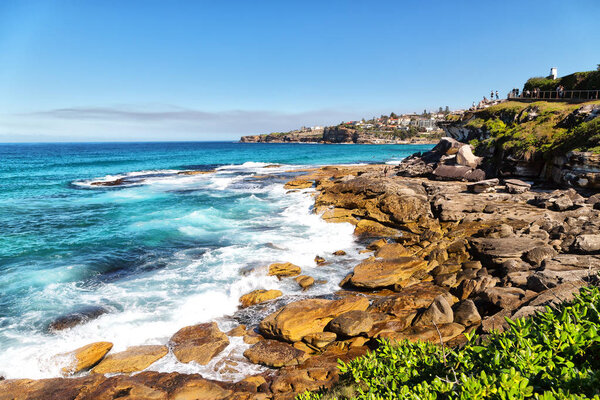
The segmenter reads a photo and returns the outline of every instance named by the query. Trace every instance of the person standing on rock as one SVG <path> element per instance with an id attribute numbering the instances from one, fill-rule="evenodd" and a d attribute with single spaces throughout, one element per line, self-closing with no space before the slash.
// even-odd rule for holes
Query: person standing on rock
<path id="1" fill-rule="evenodd" d="M 497 89 L 495 93 L 496 97 L 496 100 L 499 100 L 499 95 Z"/>

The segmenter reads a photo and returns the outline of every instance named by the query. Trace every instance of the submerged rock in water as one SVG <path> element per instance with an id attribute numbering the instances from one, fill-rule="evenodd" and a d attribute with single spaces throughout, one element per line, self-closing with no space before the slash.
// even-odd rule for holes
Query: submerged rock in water
<path id="1" fill-rule="evenodd" d="M 110 311 L 104 307 L 91 305 L 82 307 L 73 312 L 58 317 L 51 322 L 48 326 L 48 331 L 59 331 L 70 328 L 96 318 Z"/>

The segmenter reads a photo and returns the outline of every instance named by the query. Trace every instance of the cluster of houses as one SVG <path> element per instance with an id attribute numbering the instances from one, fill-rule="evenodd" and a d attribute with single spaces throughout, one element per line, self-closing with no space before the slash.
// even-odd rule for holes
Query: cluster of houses
<path id="1" fill-rule="evenodd" d="M 446 113 L 434 113 L 425 115 L 413 114 L 405 114 L 398 116 L 394 115 L 390 116 L 383 116 L 366 121 L 364 120 L 343 122 L 342 125 L 365 129 L 398 130 L 408 130 L 412 127 L 429 132 L 439 130 L 438 122 L 445 120 Z"/>

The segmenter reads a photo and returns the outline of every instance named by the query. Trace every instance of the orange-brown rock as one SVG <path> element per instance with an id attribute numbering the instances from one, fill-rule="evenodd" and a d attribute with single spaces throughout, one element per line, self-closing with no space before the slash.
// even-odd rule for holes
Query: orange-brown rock
<path id="1" fill-rule="evenodd" d="M 357 222 L 354 234 L 361 237 L 397 237 L 400 233 L 398 230 L 382 224 L 376 221 L 371 220 L 367 219 L 362 219 Z"/>
<path id="2" fill-rule="evenodd" d="M 303 339 L 303 341 L 314 347 L 320 349 L 326 346 L 331 343 L 337 339 L 337 335 L 332 332 L 319 332 L 306 335 Z"/>
<path id="3" fill-rule="evenodd" d="M 327 324 L 334 318 L 348 311 L 355 310 L 366 310 L 369 305 L 369 301 L 364 297 L 358 296 L 344 298 L 339 300 L 311 299 L 302 300 L 291 303 L 262 320 L 259 326 L 260 331 L 266 335 L 291 342 L 295 342 L 300 341 L 303 337 L 312 333 L 322 332 Z"/>
<path id="4" fill-rule="evenodd" d="M 305 352 L 298 349 L 289 344 L 273 340 L 265 340 L 255 344 L 244 352 L 244 356 L 254 363 L 268 366 L 278 368 L 286 366 L 297 365 L 305 361 L 308 356 Z"/>
<path id="5" fill-rule="evenodd" d="M 203 378 L 199 375 L 191 375 L 176 373 L 162 373 L 146 371 L 132 376 L 124 375 L 118 375 L 108 378 L 102 375 L 97 374 L 76 378 L 65 378 L 34 380 L 27 379 L 0 381 L 0 400 L 63 400 L 67 399 L 88 400 L 113 400 L 117 399 L 130 400 L 223 400 L 234 394 L 230 388 L 232 385 L 225 383 L 217 383 Z M 240 396 L 253 394 L 241 392 Z"/>
<path id="6" fill-rule="evenodd" d="M 61 369 L 64 374 L 73 374 L 90 369 L 100 362 L 104 357 L 112 348 L 113 344 L 109 342 L 95 342 L 77 349 L 65 355 L 72 357 L 71 363 Z"/>
<path id="7" fill-rule="evenodd" d="M 185 327 L 181 329 L 171 337 L 169 344 L 176 358 L 181 362 L 186 363 L 193 361 L 205 366 L 209 361 L 223 350 L 230 343 L 227 335 L 220 330 L 215 322 L 211 322 Z"/>
<path id="8" fill-rule="evenodd" d="M 333 253 L 332 254 L 336 256 L 341 256 L 346 255 L 346 252 L 343 250 L 338 250 Z"/>
<path id="9" fill-rule="evenodd" d="M 373 320 L 368 312 L 357 310 L 353 310 L 340 315 L 335 318 L 329 323 L 328 328 L 331 332 L 347 337 L 356 336 L 370 331 L 373 325 Z"/>
<path id="10" fill-rule="evenodd" d="M 283 295 L 280 290 L 270 290 L 258 289 L 246 294 L 241 296 L 239 300 L 242 308 L 244 308 L 267 301 L 277 298 Z"/>
<path id="11" fill-rule="evenodd" d="M 300 189 L 309 188 L 313 186 L 313 182 L 301 179 L 296 179 L 288 182 L 284 185 L 285 190 L 286 189 Z"/>
<path id="12" fill-rule="evenodd" d="M 411 324 L 417 314 L 414 310 L 402 312 L 402 315 L 397 316 L 393 319 L 379 322 L 375 323 L 372 328 L 367 334 L 367 336 L 377 338 L 381 335 L 394 332 L 400 332 L 408 328 Z"/>
<path id="13" fill-rule="evenodd" d="M 369 259 L 364 261 L 355 267 L 349 283 L 356 287 L 370 289 L 382 288 L 392 286 L 410 278 L 414 273 L 427 269 L 427 263 L 423 260 L 410 257 L 404 257 L 391 260 L 379 259 Z"/>
<path id="14" fill-rule="evenodd" d="M 387 243 L 381 247 L 375 252 L 375 257 L 386 259 L 395 259 L 412 256 L 412 252 L 405 248 L 402 244 L 398 243 Z"/>
<path id="15" fill-rule="evenodd" d="M 295 278 L 295 279 L 299 286 L 304 290 L 308 289 L 309 287 L 313 286 L 314 282 L 315 282 L 314 278 L 311 277 L 306 275 L 301 275 Z"/>
<path id="16" fill-rule="evenodd" d="M 122 352 L 110 354 L 106 357 L 97 365 L 92 370 L 92 372 L 101 374 L 112 373 L 129 373 L 143 370 L 159 359 L 165 356 L 168 352 L 168 347 L 160 345 L 143 345 L 128 348 Z"/>
<path id="17" fill-rule="evenodd" d="M 398 332 L 383 332 L 379 334 L 379 338 L 385 338 L 389 340 L 398 341 L 407 340 L 411 342 L 421 341 L 425 341 L 433 343 L 440 343 L 440 338 L 444 343 L 458 336 L 464 332 L 465 326 L 455 323 L 442 324 L 444 325 L 426 327 L 422 326 L 417 326 Z"/>
<path id="18" fill-rule="evenodd" d="M 419 309 L 429 307 L 435 298 L 439 295 L 451 296 L 446 290 L 430 283 L 420 283 L 404 289 L 397 293 L 375 300 L 369 308 L 369 312 L 374 312 L 383 313 L 398 317 L 406 317 L 405 312 Z"/>
<path id="19" fill-rule="evenodd" d="M 268 275 L 273 276 L 277 276 L 278 278 L 287 277 L 291 277 L 296 276 L 301 274 L 301 268 L 289 262 L 283 263 L 274 263 L 268 266 Z"/>

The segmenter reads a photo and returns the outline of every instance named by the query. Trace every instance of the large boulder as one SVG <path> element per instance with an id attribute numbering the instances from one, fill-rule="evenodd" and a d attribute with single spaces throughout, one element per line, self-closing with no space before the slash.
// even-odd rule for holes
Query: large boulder
<path id="1" fill-rule="evenodd" d="M 456 154 L 456 160 L 457 164 L 473 168 L 477 168 L 481 162 L 483 158 L 475 156 L 472 152 L 471 145 L 462 145 Z"/>
<path id="2" fill-rule="evenodd" d="M 143 345 L 128 348 L 122 352 L 111 354 L 106 357 L 97 365 L 92 370 L 92 372 L 101 374 L 112 373 L 129 373 L 143 370 L 158 360 L 165 356 L 168 352 L 168 347 L 160 345 Z"/>
<path id="3" fill-rule="evenodd" d="M 521 180 L 515 179 L 507 179 L 503 182 L 505 183 L 505 187 L 507 192 L 513 194 L 520 194 L 529 191 L 532 185 L 528 183 Z"/>
<path id="4" fill-rule="evenodd" d="M 428 269 L 426 261 L 420 259 L 409 257 L 403 257 L 395 259 L 388 260 L 382 259 L 373 259 L 365 260 L 354 268 L 353 274 L 349 281 L 349 283 L 356 287 L 370 289 L 382 288 L 392 286 L 410 278 L 416 272 Z"/>
<path id="5" fill-rule="evenodd" d="M 373 325 L 373 320 L 368 312 L 357 310 L 353 310 L 340 315 L 332 320 L 327 327 L 330 331 L 342 336 L 350 337 L 359 335 L 370 331 Z"/>
<path id="6" fill-rule="evenodd" d="M 537 247 L 545 245 L 544 241 L 538 239 L 526 237 L 507 237 L 505 238 L 474 238 L 470 239 L 470 242 L 477 254 L 485 258 L 521 258 L 523 254 Z"/>
<path id="7" fill-rule="evenodd" d="M 452 323 L 454 320 L 454 314 L 451 306 L 443 295 L 439 295 L 434 300 L 430 306 L 418 317 L 414 324 L 416 326 L 428 326 Z"/>
<path id="8" fill-rule="evenodd" d="M 268 276 L 277 276 L 278 278 L 298 276 L 301 272 L 301 268 L 298 266 L 288 262 L 283 263 L 274 263 L 268 266 Z"/>
<path id="9" fill-rule="evenodd" d="M 273 340 L 265 340 L 257 343 L 244 352 L 244 356 L 254 363 L 277 368 L 288 366 L 296 365 L 300 364 L 308 358 L 308 355 L 303 351 L 297 349 L 289 344 Z"/>
<path id="10" fill-rule="evenodd" d="M 396 317 L 405 317 L 407 312 L 429 307 L 436 297 L 440 295 L 451 297 L 447 290 L 429 283 L 419 283 L 403 289 L 400 292 L 375 300 L 368 310 L 369 312 L 380 313 L 384 313 Z"/>
<path id="11" fill-rule="evenodd" d="M 169 344 L 174 354 L 179 361 L 185 363 L 193 361 L 201 365 L 205 365 L 230 344 L 226 334 L 220 330 L 215 322 L 211 322 L 185 327 L 181 329 L 171 337 Z"/>
<path id="12" fill-rule="evenodd" d="M 481 317 L 474 302 L 469 299 L 459 302 L 454 313 L 454 322 L 461 324 L 465 326 L 470 326 L 478 324 L 481 322 Z"/>
<path id="13" fill-rule="evenodd" d="M 79 372 L 88 370 L 98 364 L 112 348 L 113 344 L 109 342 L 95 342 L 79 348 L 67 354 L 60 355 L 62 356 L 68 356 L 71 360 L 69 364 L 62 368 L 62 372 L 67 375 L 71 374 L 75 374 Z"/>
<path id="14" fill-rule="evenodd" d="M 587 254 L 600 252 L 600 234 L 584 234 L 578 236 L 575 241 L 574 247 L 576 251 Z"/>
<path id="15" fill-rule="evenodd" d="M 347 297 L 339 300 L 311 299 L 302 300 L 291 303 L 263 319 L 259 324 L 259 328 L 262 333 L 268 336 L 291 342 L 295 342 L 300 341 L 303 337 L 312 333 L 322 332 L 329 322 L 336 317 L 346 312 L 354 310 L 366 310 L 369 306 L 369 302 L 365 297 L 359 296 Z"/>
<path id="16" fill-rule="evenodd" d="M 242 308 L 244 308 L 267 301 L 272 300 L 281 296 L 282 296 L 282 292 L 279 290 L 270 290 L 258 289 L 246 294 L 241 296 L 239 300 Z"/>
<path id="17" fill-rule="evenodd" d="M 474 169 L 470 167 L 466 166 L 456 165 L 440 165 L 433 171 L 432 175 L 434 179 L 445 180 L 472 181 L 470 182 L 480 181 L 485 179 L 485 172 L 480 169 Z"/>
<path id="18" fill-rule="evenodd" d="M 488 193 L 495 192 L 495 188 L 499 183 L 499 181 L 496 177 L 491 179 L 483 180 L 472 183 L 467 185 L 467 188 L 470 192 L 479 194 L 480 193 Z"/>

